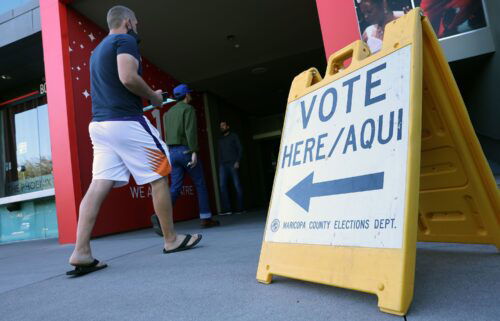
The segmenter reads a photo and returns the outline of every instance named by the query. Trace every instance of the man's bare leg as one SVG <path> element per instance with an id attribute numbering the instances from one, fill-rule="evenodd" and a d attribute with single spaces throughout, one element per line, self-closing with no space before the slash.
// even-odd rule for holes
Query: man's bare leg
<path id="1" fill-rule="evenodd" d="M 151 183 L 154 209 L 160 223 L 164 239 L 164 248 L 167 250 L 175 249 L 181 244 L 185 237 L 181 235 L 178 236 L 175 232 L 173 221 L 173 212 L 169 186 L 167 177 L 164 177 Z M 188 246 L 197 241 L 200 236 L 196 233 L 187 245 Z"/>
<path id="2" fill-rule="evenodd" d="M 92 181 L 80 205 L 79 214 L 77 233 L 77 239 L 75 248 L 68 262 L 73 265 L 78 264 L 83 264 L 92 263 L 94 259 L 91 252 L 90 241 L 92 231 L 102 203 L 108 195 L 114 184 L 114 182 L 109 180 L 92 180 Z"/>

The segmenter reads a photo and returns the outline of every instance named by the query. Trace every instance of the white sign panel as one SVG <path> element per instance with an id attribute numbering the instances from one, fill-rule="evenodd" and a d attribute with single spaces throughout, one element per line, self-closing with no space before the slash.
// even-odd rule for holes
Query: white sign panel
<path id="1" fill-rule="evenodd" d="M 264 241 L 271 242 L 386 248 L 401 248 L 403 236 L 409 125 L 411 46 L 407 46 L 309 94 L 289 104 L 287 110 L 276 175 Z"/>

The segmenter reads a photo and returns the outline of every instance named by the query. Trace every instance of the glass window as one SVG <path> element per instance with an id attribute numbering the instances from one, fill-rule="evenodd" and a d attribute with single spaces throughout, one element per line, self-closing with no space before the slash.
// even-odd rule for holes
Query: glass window
<path id="1" fill-rule="evenodd" d="M 2 141 L 0 161 L 1 169 L 3 169 L 2 177 L 3 185 L 0 189 L 0 197 L 10 196 L 53 188 L 52 159 L 50 145 L 50 137 L 48 119 L 48 110 L 45 97 L 33 100 L 5 108 L 0 113 L 0 117 Z"/>

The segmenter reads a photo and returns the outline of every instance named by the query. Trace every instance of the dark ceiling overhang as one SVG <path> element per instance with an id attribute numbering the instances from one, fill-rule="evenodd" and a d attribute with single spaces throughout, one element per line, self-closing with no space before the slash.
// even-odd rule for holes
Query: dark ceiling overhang
<path id="1" fill-rule="evenodd" d="M 326 63 L 315 0 L 253 0 L 241 1 L 219 0 L 190 0 L 176 1 L 154 0 L 142 1 L 124 0 L 119 3 L 131 8 L 136 14 L 139 21 L 138 29 L 142 39 L 141 50 L 142 54 L 164 71 L 168 73 L 178 80 L 192 85 L 195 89 L 211 92 L 250 114 L 261 115 L 283 112 L 286 102 L 289 87 L 294 76 L 312 66 L 323 68 Z M 117 2 L 112 0 L 77 0 L 70 3 L 72 7 L 106 30 L 106 12 Z M 257 67 L 264 73 L 256 74 L 251 72 Z"/>
<path id="2" fill-rule="evenodd" d="M 0 78 L 0 101 L 6 100 L 17 96 L 25 94 L 29 91 L 37 89 L 37 85 L 41 84 L 44 77 L 43 50 L 41 35 L 41 31 L 14 42 L 0 48 L 0 76 L 3 75 L 10 77 L 10 79 L 4 79 Z"/>

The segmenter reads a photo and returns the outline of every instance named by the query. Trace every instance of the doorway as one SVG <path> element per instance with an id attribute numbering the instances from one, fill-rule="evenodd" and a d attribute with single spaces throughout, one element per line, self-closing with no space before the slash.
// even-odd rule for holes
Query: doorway
<path id="1" fill-rule="evenodd" d="M 263 172 L 263 185 L 264 187 L 263 192 L 265 204 L 268 205 L 270 201 L 274 180 L 278 159 L 280 144 L 280 136 L 272 137 L 273 138 L 265 139 L 260 141 L 260 146 L 262 158 L 261 157 Z"/>

